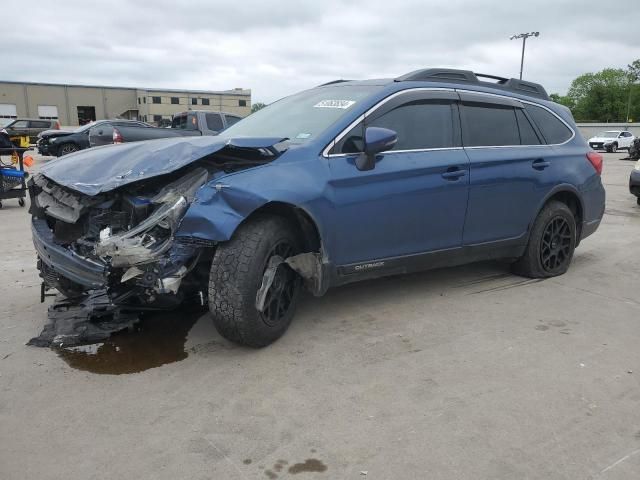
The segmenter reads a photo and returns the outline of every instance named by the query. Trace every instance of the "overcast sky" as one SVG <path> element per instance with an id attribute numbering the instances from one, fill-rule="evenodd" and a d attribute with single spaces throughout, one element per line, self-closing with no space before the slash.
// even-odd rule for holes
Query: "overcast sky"
<path id="1" fill-rule="evenodd" d="M 523 78 L 543 83 L 549 92 L 565 93 L 575 76 L 606 67 L 623 67 L 640 56 L 640 0 L 610 2 L 583 0 L 476 1 L 384 0 L 349 1 L 327 0 L 240 0 L 148 1 L 2 0 L 0 79 L 123 86 L 223 90 L 239 87 L 252 88 L 252 102 L 270 102 L 288 94 L 337 78 L 355 79 L 393 77 L 418 68 L 434 66 L 456 67 L 504 76 L 518 76 L 522 40 L 508 40 L 515 33 L 540 30 L 540 37 L 528 40 Z"/>

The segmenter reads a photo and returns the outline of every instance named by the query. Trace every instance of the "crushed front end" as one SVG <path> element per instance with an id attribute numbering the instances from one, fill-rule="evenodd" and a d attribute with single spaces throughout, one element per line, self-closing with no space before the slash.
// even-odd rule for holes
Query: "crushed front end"
<path id="1" fill-rule="evenodd" d="M 46 287 L 56 289 L 68 297 L 80 296 L 91 290 L 104 290 L 114 304 L 135 308 L 164 308 L 180 304 L 188 294 L 201 296 L 196 280 L 190 286 L 188 277 L 196 275 L 203 247 L 175 241 L 174 234 L 196 191 L 209 180 L 210 172 L 206 168 L 196 167 L 176 172 L 170 182 L 165 176 L 127 185 L 110 192 L 89 196 L 59 185 L 43 175 L 35 175 L 30 186 L 32 201 L 32 230 L 40 274 Z"/>
<path id="2" fill-rule="evenodd" d="M 221 137 L 183 137 L 123 144 L 86 150 L 46 164 L 29 182 L 31 200 L 32 234 L 42 281 L 42 301 L 47 290 L 54 289 L 63 294 L 48 309 L 49 322 L 40 336 L 33 339 L 30 344 L 39 345 L 91 343 L 132 325 L 141 311 L 174 308 L 188 300 L 205 305 L 210 264 L 217 242 L 226 239 L 199 235 L 202 224 L 224 223 L 225 218 L 241 219 L 227 210 L 207 208 L 199 211 L 203 216 L 200 221 L 187 222 L 194 229 L 176 235 L 198 193 L 208 189 L 218 193 L 218 180 L 226 175 L 266 164 L 277 158 L 287 147 L 278 148 L 283 139 L 263 138 L 226 139 Z"/>

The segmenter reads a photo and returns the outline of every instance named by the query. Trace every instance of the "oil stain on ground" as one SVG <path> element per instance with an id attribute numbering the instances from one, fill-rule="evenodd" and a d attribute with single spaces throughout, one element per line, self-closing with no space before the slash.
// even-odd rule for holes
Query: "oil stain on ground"
<path id="1" fill-rule="evenodd" d="M 288 472 L 291 474 L 297 474 L 307 472 L 324 472 L 327 470 L 327 466 L 323 464 L 320 460 L 311 458 L 302 463 L 297 463 L 288 468 Z"/>
<path id="2" fill-rule="evenodd" d="M 185 346 L 188 333 L 204 312 L 200 310 L 190 311 L 177 310 L 174 311 L 147 313 L 134 328 L 133 331 L 125 331 L 114 334 L 106 342 L 90 345 L 56 349 L 59 356 L 72 368 L 93 373 L 115 375 L 136 373 L 185 359 L 188 355 Z"/>

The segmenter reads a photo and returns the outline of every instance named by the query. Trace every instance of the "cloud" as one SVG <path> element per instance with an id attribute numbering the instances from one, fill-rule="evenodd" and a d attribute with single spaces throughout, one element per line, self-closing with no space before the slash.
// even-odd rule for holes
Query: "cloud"
<path id="1" fill-rule="evenodd" d="M 0 38 L 3 50 L 0 79 L 170 88 L 223 90 L 237 87 L 252 88 L 254 101 L 270 102 L 285 95 L 337 78 L 394 77 L 415 69 L 432 66 L 446 66 L 505 76 L 518 76 L 521 42 L 508 40 L 511 34 L 536 30 L 542 35 L 527 42 L 524 78 L 543 83 L 548 91 L 564 93 L 575 76 L 607 67 L 624 67 L 639 56 L 640 30 L 628 26 L 631 19 L 640 15 L 640 4 L 631 2 L 609 7 L 625 11 L 603 17 L 602 1 L 575 1 L 543 0 L 523 2 L 456 0 L 447 1 L 409 0 L 394 2 L 375 0 L 272 1 L 244 0 L 240 2 L 197 0 L 186 2 L 159 0 L 149 2 L 114 0 L 106 2 L 32 0 L 26 3 L 11 1 L 3 5 L 3 18 L 32 18 L 34 22 L 3 22 Z"/>

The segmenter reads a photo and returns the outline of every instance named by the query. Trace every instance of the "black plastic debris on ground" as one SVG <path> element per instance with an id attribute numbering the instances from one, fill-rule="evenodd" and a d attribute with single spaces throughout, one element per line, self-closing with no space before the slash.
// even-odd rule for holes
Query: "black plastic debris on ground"
<path id="1" fill-rule="evenodd" d="M 105 290 L 93 291 L 83 296 L 69 299 L 62 297 L 58 297 L 55 302 L 48 310 L 48 321 L 40 335 L 29 340 L 28 345 L 41 347 L 60 346 L 72 346 L 90 344 L 102 341 L 110 337 L 114 333 L 133 327 L 139 320 L 138 314 L 134 312 L 123 312 L 120 307 L 113 304 Z"/>

